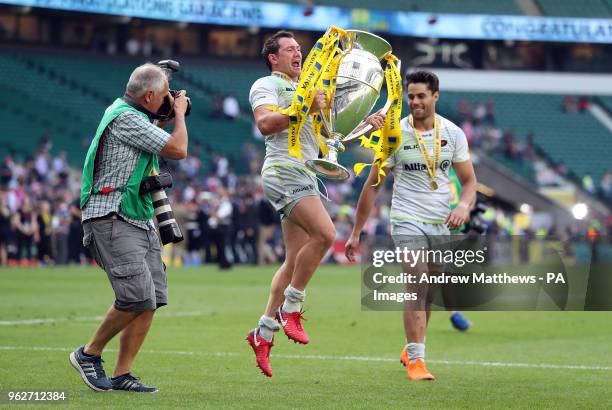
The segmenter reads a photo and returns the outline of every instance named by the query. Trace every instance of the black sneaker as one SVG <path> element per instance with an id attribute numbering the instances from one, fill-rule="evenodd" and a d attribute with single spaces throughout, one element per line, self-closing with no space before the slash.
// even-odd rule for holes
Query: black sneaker
<path id="1" fill-rule="evenodd" d="M 95 391 L 108 391 L 112 390 L 112 385 L 110 379 L 106 375 L 102 365 L 103 361 L 100 356 L 88 356 L 84 354 L 84 346 L 82 346 L 70 354 L 69 359 L 71 364 L 80 374 L 85 384 Z"/>
<path id="2" fill-rule="evenodd" d="M 136 392 L 145 393 L 155 393 L 159 390 L 155 387 L 151 387 L 145 386 L 140 382 L 140 378 L 132 376 L 131 373 L 128 373 L 123 375 L 116 378 L 111 378 L 112 388 L 114 390 L 119 390 Z"/>

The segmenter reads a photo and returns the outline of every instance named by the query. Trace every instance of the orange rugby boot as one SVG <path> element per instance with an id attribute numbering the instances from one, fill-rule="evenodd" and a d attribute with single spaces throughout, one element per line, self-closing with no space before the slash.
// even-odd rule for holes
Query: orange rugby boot
<path id="1" fill-rule="evenodd" d="M 412 363 L 409 363 L 407 367 L 407 375 L 408 379 L 415 381 L 420 380 L 435 380 L 435 378 L 426 368 L 424 360 L 418 359 Z"/>

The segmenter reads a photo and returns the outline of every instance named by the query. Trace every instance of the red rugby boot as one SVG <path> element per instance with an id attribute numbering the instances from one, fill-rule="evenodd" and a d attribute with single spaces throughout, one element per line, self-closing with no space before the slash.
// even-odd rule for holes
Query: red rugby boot
<path id="1" fill-rule="evenodd" d="M 272 370 L 270 364 L 269 355 L 270 357 L 270 351 L 273 346 L 273 342 L 269 342 L 260 336 L 259 335 L 259 328 L 256 328 L 248 333 L 246 339 L 253 350 L 255 354 L 257 366 L 262 372 L 262 373 L 268 377 L 272 377 Z"/>
<path id="2" fill-rule="evenodd" d="M 303 329 L 301 321 L 306 320 L 302 315 L 302 311 L 290 313 L 283 311 L 281 307 L 279 307 L 276 312 L 276 318 L 280 323 L 287 337 L 297 343 L 304 344 L 308 344 L 309 340 L 308 336 L 304 329 Z"/>

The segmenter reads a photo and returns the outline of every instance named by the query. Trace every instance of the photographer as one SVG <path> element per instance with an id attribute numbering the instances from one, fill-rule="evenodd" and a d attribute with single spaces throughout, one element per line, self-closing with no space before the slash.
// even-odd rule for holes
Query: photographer
<path id="1" fill-rule="evenodd" d="M 89 342 L 70 354 L 70 361 L 87 385 L 95 391 L 122 390 L 141 392 L 157 392 L 156 388 L 146 386 L 130 374 L 130 369 L 149 329 L 156 309 L 167 304 L 167 284 L 165 268 L 162 262 L 160 240 L 153 224 L 154 209 L 151 193 L 140 195 L 139 191 L 142 180 L 158 172 L 158 155 L 174 159 L 183 159 L 187 156 L 188 135 L 184 118 L 189 104 L 185 91 L 170 94 L 167 73 L 158 66 L 148 63 L 135 69 L 129 78 L 124 95 L 106 109 L 86 156 L 83 172 L 80 204 L 84 231 L 83 243 L 91 252 L 97 262 L 106 272 L 115 294 L 115 301 Z M 101 353 L 109 341 L 121 331 L 117 362 L 112 378 L 107 377 L 102 366 Z M 173 133 L 169 134 L 162 129 L 173 110 L 174 117 Z M 153 119 L 167 119 L 157 126 L 153 124 Z"/>

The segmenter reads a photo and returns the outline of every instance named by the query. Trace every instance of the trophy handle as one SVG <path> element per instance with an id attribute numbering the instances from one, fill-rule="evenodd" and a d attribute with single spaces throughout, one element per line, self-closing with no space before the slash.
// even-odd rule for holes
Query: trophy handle
<path id="1" fill-rule="evenodd" d="M 370 123 L 368 125 L 357 132 L 353 132 L 348 135 L 344 138 L 343 137 L 342 142 L 349 142 L 354 140 L 371 131 L 373 127 Z M 386 115 L 390 107 L 390 103 L 391 102 L 387 101 L 384 106 L 381 110 L 382 113 Z"/>
<path id="2" fill-rule="evenodd" d="M 358 138 L 371 131 L 373 127 L 370 123 L 368 125 L 357 132 L 352 132 L 340 141 L 343 142 L 349 142 L 354 140 Z M 386 115 L 389 109 L 390 109 L 391 101 L 387 100 L 385 104 L 381 110 L 382 113 Z M 401 60 L 398 60 L 397 67 L 401 74 Z"/>

